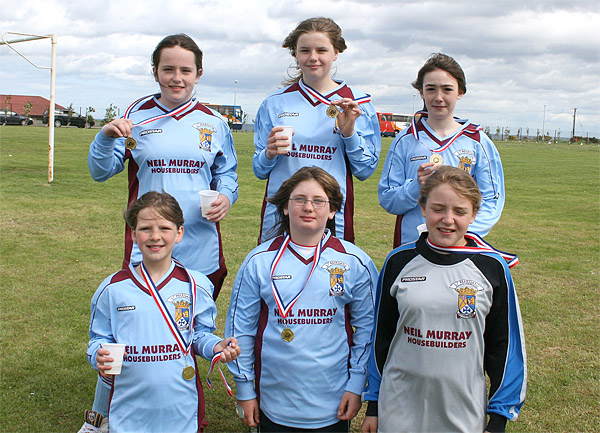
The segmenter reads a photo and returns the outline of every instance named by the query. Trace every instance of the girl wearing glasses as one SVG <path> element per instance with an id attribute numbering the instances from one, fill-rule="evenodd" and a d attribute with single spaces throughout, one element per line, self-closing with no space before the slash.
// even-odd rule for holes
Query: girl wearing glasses
<path id="1" fill-rule="evenodd" d="M 313 431 L 348 432 L 351 420 L 357 413 L 361 405 L 360 395 L 366 380 L 368 351 L 370 347 L 374 313 L 374 291 L 378 274 L 373 262 L 362 250 L 350 243 L 332 236 L 330 228 L 344 200 L 337 181 L 320 167 L 302 167 L 289 178 L 268 201 L 276 207 L 278 218 L 277 237 L 260 245 L 248 254 L 238 273 L 234 284 L 226 326 L 227 337 L 237 337 L 242 354 L 235 362 L 228 364 L 236 382 L 238 413 L 247 426 L 258 426 L 261 432 Z"/>
<path id="2" fill-rule="evenodd" d="M 275 194 L 284 181 L 301 167 L 316 165 L 324 169 L 339 181 L 342 201 L 335 217 L 335 236 L 354 242 L 353 219 L 354 208 L 353 187 L 353 176 L 362 181 L 371 176 L 378 164 L 381 142 L 378 120 L 370 96 L 348 85 L 344 81 L 332 79 L 332 68 L 338 57 L 346 48 L 341 28 L 330 18 L 311 18 L 303 21 L 286 37 L 282 46 L 288 49 L 295 61 L 296 73 L 283 83 L 284 87 L 274 92 L 263 101 L 256 116 L 255 129 L 255 152 L 253 158 L 253 171 L 258 179 L 268 179 L 262 211 L 259 243 L 273 237 L 277 214 L 276 206 L 267 199 Z M 287 150 L 288 141 L 280 135 L 283 130 L 282 126 L 293 126 L 294 135 L 292 141 L 291 150 Z"/>

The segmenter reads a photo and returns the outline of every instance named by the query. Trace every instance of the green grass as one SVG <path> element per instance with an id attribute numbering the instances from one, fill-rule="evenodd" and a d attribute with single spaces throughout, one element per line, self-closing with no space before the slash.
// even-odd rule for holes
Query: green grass
<path id="1" fill-rule="evenodd" d="M 81 426 L 83 410 L 92 406 L 96 376 L 85 360 L 91 296 L 103 278 L 121 267 L 124 225 L 121 215 L 126 202 L 126 174 L 121 174 L 103 184 L 92 181 L 87 169 L 87 149 L 97 130 L 56 129 L 55 182 L 47 184 L 47 128 L 0 126 L 0 369 L 0 432 L 74 432 Z M 528 353 L 529 394 L 518 421 L 507 428 L 513 432 L 581 432 L 598 430 L 599 374 L 599 280 L 600 152 L 597 146 L 555 145 L 510 142 L 498 144 L 506 176 L 507 201 L 502 219 L 486 239 L 498 248 L 518 254 L 522 263 L 513 270 L 522 309 Z M 223 222 L 224 249 L 230 274 L 218 303 L 219 319 L 217 333 L 221 333 L 234 277 L 244 257 L 256 243 L 261 204 L 265 183 L 256 179 L 251 170 L 252 134 L 236 133 L 235 138 L 239 160 L 240 198 Z M 381 160 L 378 171 L 366 182 L 356 182 L 356 241 L 380 267 L 392 244 L 394 218 L 377 205 L 377 184 L 383 164 Z M 234 414 L 235 402 L 218 382 L 213 390 L 206 390 L 208 432 L 247 431 Z M 385 138 L 382 160 L 391 140 Z M 201 372 L 204 376 L 208 363 L 203 362 Z"/>

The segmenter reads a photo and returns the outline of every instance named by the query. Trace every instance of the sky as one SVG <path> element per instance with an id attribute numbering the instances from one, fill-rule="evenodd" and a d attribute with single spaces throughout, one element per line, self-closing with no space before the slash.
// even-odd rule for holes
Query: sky
<path id="1" fill-rule="evenodd" d="M 179 0 L 171 3 L 158 0 L 103 1 L 4 0 L 0 23 L 0 31 L 8 41 L 23 37 L 4 33 L 13 32 L 40 35 L 57 34 L 56 75 L 56 103 L 83 112 L 90 106 L 96 109 L 95 117 L 102 118 L 111 103 L 122 113 L 132 101 L 160 90 L 151 75 L 150 57 L 157 43 L 166 35 L 183 32 L 191 36 L 204 52 L 204 72 L 196 88 L 196 98 L 204 102 L 241 105 L 252 122 L 261 102 L 267 95 L 281 86 L 294 62 L 287 49 L 281 47 L 283 40 L 299 21 L 314 16 L 329 16 L 341 26 L 348 49 L 337 57 L 335 77 L 371 95 L 376 111 L 408 114 L 423 107 L 419 95 L 411 85 L 424 61 L 431 53 L 442 52 L 455 58 L 465 70 L 468 91 L 457 104 L 455 115 L 492 129 L 508 127 L 513 135 L 519 127 L 533 135 L 543 128 L 553 136 L 559 131 L 561 139 L 571 137 L 575 109 L 575 135 L 600 136 L 600 0 L 497 0 L 408 1 L 334 0 Z M 0 45 L 0 94 L 50 96 L 50 72 L 33 66 L 5 45 Z M 50 66 L 51 40 L 45 39 L 12 45 L 37 65 Z"/>

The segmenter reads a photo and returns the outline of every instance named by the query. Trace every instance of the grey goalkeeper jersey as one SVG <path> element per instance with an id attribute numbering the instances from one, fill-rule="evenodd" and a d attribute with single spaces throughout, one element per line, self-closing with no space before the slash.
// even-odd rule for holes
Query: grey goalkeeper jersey
<path id="1" fill-rule="evenodd" d="M 390 253 L 381 272 L 378 287 L 378 305 L 375 336 L 369 371 L 369 382 L 364 400 L 378 401 L 379 432 L 450 431 L 483 432 L 487 423 L 487 412 L 506 419 L 515 419 L 524 400 L 526 384 L 525 350 L 520 313 L 512 279 L 504 259 L 494 253 L 478 254 L 438 254 L 425 245 L 426 233 L 416 243 L 406 245 Z M 489 404 L 486 394 L 486 371 L 490 378 L 491 386 Z M 375 415 L 371 406 L 368 414 Z"/>

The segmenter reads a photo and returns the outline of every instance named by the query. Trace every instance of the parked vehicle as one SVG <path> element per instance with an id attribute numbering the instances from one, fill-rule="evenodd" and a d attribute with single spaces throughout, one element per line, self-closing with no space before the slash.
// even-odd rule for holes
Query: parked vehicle
<path id="1" fill-rule="evenodd" d="M 394 137 L 401 131 L 409 126 L 413 116 L 404 114 L 382 113 L 377 112 L 377 115 L 379 120 L 380 130 L 382 136 L 387 136 Z"/>
<path id="2" fill-rule="evenodd" d="M 13 111 L 0 110 L 0 124 L 5 125 L 20 125 L 24 126 L 33 124 L 33 120 L 23 115 L 21 115 Z"/>
<path id="3" fill-rule="evenodd" d="M 95 125 L 94 121 L 87 122 L 86 117 L 72 112 L 70 116 L 68 110 L 55 110 L 54 127 L 69 126 L 76 126 L 80 128 L 88 127 L 89 128 Z M 44 124 L 48 124 L 48 110 L 46 110 L 43 115 L 42 122 Z"/>

